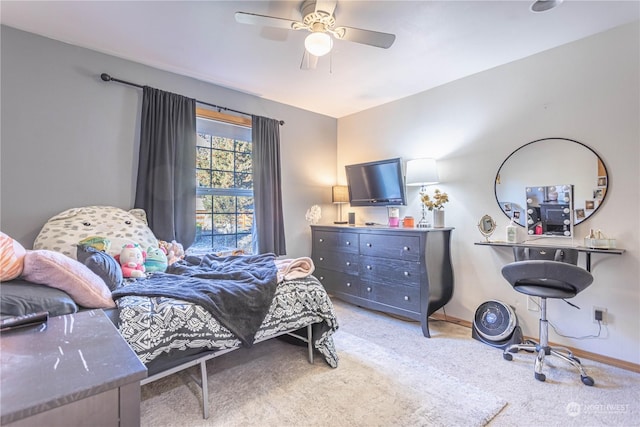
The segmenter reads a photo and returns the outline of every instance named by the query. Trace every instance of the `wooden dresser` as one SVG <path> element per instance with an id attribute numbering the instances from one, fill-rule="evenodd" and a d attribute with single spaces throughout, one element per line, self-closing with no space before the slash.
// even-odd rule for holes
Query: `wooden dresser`
<path id="1" fill-rule="evenodd" d="M 447 303 L 453 295 L 453 275 L 450 254 L 450 240 L 452 228 L 433 229 L 312 225 L 312 256 L 316 269 L 314 273 L 328 292 L 335 297 L 359 306 L 395 314 L 415 320 L 420 320 L 424 336 L 429 338 L 428 317 Z"/>

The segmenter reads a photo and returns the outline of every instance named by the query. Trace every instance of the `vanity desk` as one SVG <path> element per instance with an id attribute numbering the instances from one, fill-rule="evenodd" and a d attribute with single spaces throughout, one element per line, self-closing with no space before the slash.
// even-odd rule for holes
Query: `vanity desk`
<path id="1" fill-rule="evenodd" d="M 560 248 L 575 249 L 582 253 L 585 253 L 585 269 L 590 272 L 591 270 L 591 254 L 597 254 L 620 255 L 626 251 L 623 249 L 602 249 L 590 248 L 583 246 L 575 246 L 550 243 L 546 244 L 531 242 L 509 243 L 501 241 L 486 241 L 484 242 L 476 242 L 475 245 L 501 247 L 512 247 L 551 248 Z"/>

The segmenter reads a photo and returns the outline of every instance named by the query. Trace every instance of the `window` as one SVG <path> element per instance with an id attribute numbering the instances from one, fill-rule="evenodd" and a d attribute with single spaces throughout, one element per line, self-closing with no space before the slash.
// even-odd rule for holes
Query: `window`
<path id="1" fill-rule="evenodd" d="M 197 108 L 196 184 L 196 239 L 192 249 L 197 252 L 216 252 L 238 248 L 252 254 L 252 233 L 254 213 L 252 161 L 251 121 Z"/>

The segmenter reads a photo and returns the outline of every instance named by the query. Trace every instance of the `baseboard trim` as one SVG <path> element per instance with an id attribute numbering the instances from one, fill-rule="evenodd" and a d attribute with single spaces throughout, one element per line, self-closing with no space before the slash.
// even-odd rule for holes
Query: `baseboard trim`
<path id="1" fill-rule="evenodd" d="M 640 373 L 640 364 L 637 364 L 614 358 L 578 349 L 564 345 L 555 343 L 550 343 L 551 346 L 556 346 L 568 348 L 574 355 L 623 369 L 638 373 Z M 444 321 L 466 327 L 470 329 L 472 328 L 472 323 L 466 320 L 444 315 L 439 313 L 435 313 L 430 316 L 432 319 Z M 537 337 L 533 337 L 525 336 L 525 339 L 537 340 Z"/>

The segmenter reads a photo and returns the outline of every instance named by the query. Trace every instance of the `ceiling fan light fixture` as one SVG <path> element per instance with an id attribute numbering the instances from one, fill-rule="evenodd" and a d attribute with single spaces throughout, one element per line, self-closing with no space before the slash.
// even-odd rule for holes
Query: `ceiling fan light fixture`
<path id="1" fill-rule="evenodd" d="M 531 11 L 536 12 L 544 12 L 552 9 L 560 5 L 563 1 L 564 0 L 536 0 L 531 6 Z"/>
<path id="2" fill-rule="evenodd" d="M 333 46 L 333 41 L 331 37 L 328 33 L 322 32 L 313 32 L 305 38 L 305 49 L 311 54 L 318 57 L 323 56 L 330 52 Z"/>

